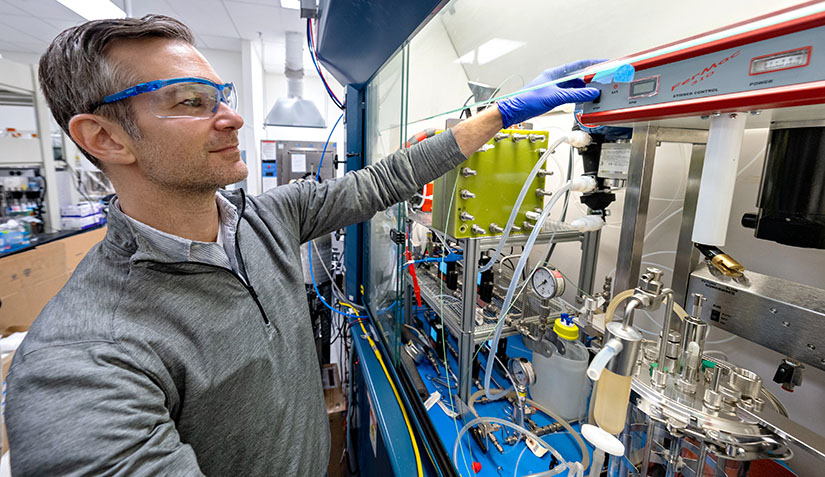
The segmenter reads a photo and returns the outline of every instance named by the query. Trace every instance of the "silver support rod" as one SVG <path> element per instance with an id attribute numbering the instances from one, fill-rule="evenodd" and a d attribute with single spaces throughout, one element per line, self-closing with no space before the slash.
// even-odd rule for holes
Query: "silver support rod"
<path id="1" fill-rule="evenodd" d="M 577 297 L 580 297 L 582 291 L 592 295 L 595 282 L 601 231 L 585 232 L 581 247 L 581 257 L 578 288 L 582 290 L 578 292 Z"/>
<path id="2" fill-rule="evenodd" d="M 458 365 L 459 371 L 459 397 L 462 401 L 467 402 L 471 393 L 472 376 L 473 336 L 475 321 L 476 296 L 477 292 L 476 287 L 479 256 L 479 242 L 474 239 L 463 239 L 464 257 L 462 300 L 461 333 L 458 337 L 459 344 L 459 361 Z M 491 353 L 496 352 L 492 349 Z"/>
<path id="3" fill-rule="evenodd" d="M 758 420 L 761 425 L 785 439 L 796 444 L 801 448 L 812 455 L 821 460 L 825 460 L 825 437 L 790 419 L 781 415 L 769 406 L 765 406 L 763 409 L 757 412 L 748 411 L 743 409 L 738 409 L 737 412 L 748 418 L 752 418 Z"/>
<path id="4" fill-rule="evenodd" d="M 692 148 L 683 208 L 681 225 L 679 231 L 674 268 L 671 287 L 674 291 L 676 302 L 686 309 L 686 302 L 688 286 L 690 275 L 699 260 L 699 252 L 694 246 L 691 238 L 694 225 L 697 201 L 703 166 L 706 147 L 704 144 L 694 144 Z"/>
<path id="5" fill-rule="evenodd" d="M 635 287 L 638 280 L 648 211 L 651 181 L 657 142 L 657 127 L 652 127 L 647 123 L 641 123 L 634 126 L 632 138 L 630 161 L 624 203 L 616 272 L 613 290 L 614 294 Z"/>
<path id="6" fill-rule="evenodd" d="M 42 166 L 42 173 L 47 185 L 45 201 L 46 209 L 46 220 L 45 229 L 50 232 L 56 232 L 61 230 L 60 199 L 58 193 L 54 155 L 52 145 L 50 118 L 51 114 L 44 95 L 39 85 L 38 65 L 31 65 L 32 80 L 34 87 L 34 105 L 38 136 L 40 147 Z"/>

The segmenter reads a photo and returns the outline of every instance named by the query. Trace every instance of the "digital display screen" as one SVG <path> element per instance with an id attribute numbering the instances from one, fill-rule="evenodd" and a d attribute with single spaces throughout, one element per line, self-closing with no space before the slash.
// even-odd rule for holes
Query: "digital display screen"
<path id="1" fill-rule="evenodd" d="M 654 77 L 652 78 L 648 78 L 631 83 L 630 88 L 629 97 L 632 98 L 644 96 L 652 96 L 657 92 L 658 86 L 658 77 Z"/>
<path id="2" fill-rule="evenodd" d="M 809 62 L 810 48 L 808 47 L 797 50 L 756 58 L 751 61 L 750 75 L 751 75 L 806 66 Z"/>

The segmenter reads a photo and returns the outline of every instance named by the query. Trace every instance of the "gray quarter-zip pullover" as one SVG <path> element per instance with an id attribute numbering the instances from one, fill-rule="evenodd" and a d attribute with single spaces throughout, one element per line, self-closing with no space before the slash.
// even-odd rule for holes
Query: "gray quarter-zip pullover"
<path id="1" fill-rule="evenodd" d="M 7 379 L 6 417 L 10 442 L 12 475 L 236 475 L 319 476 L 325 474 L 329 450 L 329 432 L 303 280 L 299 246 L 308 240 L 371 217 L 375 213 L 411 196 L 424 185 L 465 160 L 449 131 L 337 180 L 298 183 L 273 189 L 258 197 L 245 197 L 242 191 L 223 193 L 239 210 L 235 247 L 243 280 L 230 268 L 172 258 L 153 247 L 116 207 L 111 208 L 107 235 L 83 260 L 67 284 L 40 314 L 14 358 Z"/>

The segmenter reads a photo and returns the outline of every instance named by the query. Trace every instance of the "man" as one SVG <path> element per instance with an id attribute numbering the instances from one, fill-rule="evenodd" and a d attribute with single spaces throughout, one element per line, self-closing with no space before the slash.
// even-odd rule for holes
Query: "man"
<path id="1" fill-rule="evenodd" d="M 62 32 L 39 61 L 41 83 L 56 120 L 94 163 L 108 175 L 118 194 L 110 209 L 108 234 L 85 258 L 67 284 L 41 313 L 15 357 L 9 373 L 6 414 L 14 475 L 324 475 L 329 449 L 329 434 L 303 283 L 299 247 L 308 240 L 371 217 L 375 213 L 410 196 L 423 185 L 459 164 L 504 126 L 517 123 L 565 102 L 591 100 L 599 94 L 595 89 L 545 87 L 502 102 L 445 133 L 394 154 L 373 166 L 324 183 L 304 182 L 276 188 L 254 199 L 239 191 L 216 191 L 248 176 L 238 150 L 238 132 L 244 121 L 233 109 L 234 87 L 220 79 L 194 46 L 194 35 L 174 18 L 152 15 L 139 19 L 92 21 Z"/>

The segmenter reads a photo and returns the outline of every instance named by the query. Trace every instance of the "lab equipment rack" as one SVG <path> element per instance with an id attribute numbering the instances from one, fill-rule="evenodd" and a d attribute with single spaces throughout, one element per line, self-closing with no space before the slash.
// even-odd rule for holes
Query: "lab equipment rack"
<path id="1" fill-rule="evenodd" d="M 477 306 L 477 286 L 460 286 L 461 299 L 442 303 L 439 296 L 443 293 L 438 278 L 426 273 L 416 273 L 422 300 L 437 313 L 443 313 L 443 322 L 458 343 L 458 394 L 460 399 L 466 402 L 470 397 L 472 382 L 472 361 L 476 345 L 492 338 L 498 316 Z M 544 227 L 555 226 L 556 232 L 541 231 L 536 241 L 537 245 L 580 241 L 582 250 L 578 283 L 578 289 L 591 294 L 594 283 L 600 232 L 581 232 L 562 222 L 548 220 Z M 496 246 L 500 239 L 499 235 L 464 238 L 454 238 L 433 227 L 430 214 L 412 212 L 407 215 L 410 220 L 426 227 L 444 240 L 457 243 L 464 255 L 461 284 L 476 283 L 482 251 Z M 516 305 L 512 306 L 502 330 L 502 338 L 518 334 L 515 320 L 524 323 L 540 323 L 540 316 L 526 316 L 522 322 L 522 310 Z M 413 285 L 409 272 L 405 268 L 404 293 L 404 317 L 413 317 L 412 305 L 415 299 Z M 560 299 L 553 299 L 550 303 L 550 318 L 557 317 L 562 313 L 571 313 L 577 310 Z M 510 234 L 504 246 L 521 246 L 527 242 L 529 234 Z M 492 302 L 500 308 L 502 304 L 500 296 Z M 480 326 L 476 322 L 477 314 L 483 322 Z"/>

